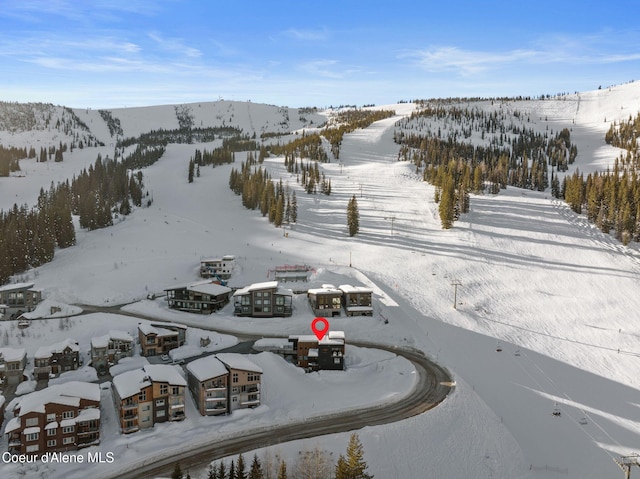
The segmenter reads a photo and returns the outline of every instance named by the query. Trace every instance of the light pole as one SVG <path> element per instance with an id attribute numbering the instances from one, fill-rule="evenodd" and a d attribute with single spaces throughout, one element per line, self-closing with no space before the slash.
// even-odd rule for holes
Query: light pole
<path id="1" fill-rule="evenodd" d="M 393 236 L 394 228 L 394 224 L 395 216 L 391 216 L 389 217 L 385 217 L 385 220 L 391 220 L 391 236 Z"/>
<path id="2" fill-rule="evenodd" d="M 461 281 L 455 280 L 451 283 L 454 287 L 454 300 L 453 305 L 454 309 L 457 309 L 457 287 L 462 285 Z"/>

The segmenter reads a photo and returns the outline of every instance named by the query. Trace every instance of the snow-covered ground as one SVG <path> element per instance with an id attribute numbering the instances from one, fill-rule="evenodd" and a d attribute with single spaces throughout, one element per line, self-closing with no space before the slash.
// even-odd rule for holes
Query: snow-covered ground
<path id="1" fill-rule="evenodd" d="M 510 188 L 496 196 L 472 196 L 470 213 L 462 217 L 451 230 L 441 230 L 432 187 L 418 180 L 412 165 L 396 161 L 398 150 L 392 139 L 397 116 L 345 136 L 338 161 L 320 166 L 332 183 L 332 196 L 305 194 L 277 157 L 264 161 L 275 180 L 280 177 L 298 192 L 299 223 L 285 230 L 273 228 L 257 211 L 245 210 L 227 186 L 231 165 L 203 169 L 192 185 L 186 182 L 187 163 L 197 145 L 169 145 L 165 157 L 144 172 L 147 187 L 153 191 L 154 203 L 108 229 L 78 233 L 78 246 L 57 252 L 54 261 L 19 279 L 35 281 L 49 299 L 60 302 L 105 305 L 133 302 L 126 309 L 205 326 L 268 336 L 307 333 L 313 314 L 302 298 L 296 298 L 294 318 L 277 319 L 234 318 L 229 307 L 207 318 L 166 311 L 161 299 L 148 302 L 147 295 L 178 283 L 195 281 L 200 258 L 234 253 L 239 263 L 231 283 L 238 286 L 270 279 L 269 270 L 281 264 L 307 263 L 316 268 L 309 285 L 354 283 L 372 286 L 375 290 L 374 318 L 331 318 L 331 328 L 345 331 L 348 339 L 418 347 L 451 370 L 458 384 L 453 395 L 436 409 L 407 421 L 360 430 L 370 472 L 378 477 L 434 477 L 600 478 L 622 475 L 613 459 L 640 450 L 640 380 L 637 373 L 640 356 L 640 297 L 637 293 L 640 265 L 637 245 L 624 247 L 547 194 Z M 603 90 L 514 106 L 555 125 L 553 129 L 570 128 L 579 152 L 575 166 L 586 172 L 609 166 L 620 152 L 604 143 L 604 134 L 614 119 L 624 119 L 640 110 L 640 83 L 634 83 Z M 101 449 L 126 447 L 110 468 L 124 468 L 146 451 L 147 435 L 138 434 L 102 442 Z M 374 368 L 361 371 L 368 380 L 353 383 L 343 399 L 327 398 L 319 388 L 308 387 L 309 394 L 339 410 L 353 406 L 348 397 L 367 397 L 369 381 L 374 385 L 380 373 Z M 294 459 L 298 450 L 318 446 L 337 454 L 345 451 L 347 433 L 277 446 L 280 455 Z M 268 406 L 255 411 L 262 424 L 289 420 L 283 412 L 295 409 L 295 400 L 277 395 Z M 346 204 L 356 194 L 361 220 L 360 235 L 349 239 L 346 229 Z M 167 426 L 180 438 L 190 426 L 196 431 L 212 418 L 196 418 L 195 409 L 186 423 L 156 427 L 152 435 L 159 438 Z M 33 186 L 4 194 L 4 182 L 0 188 L 0 205 L 7 208 L 15 202 L 33 203 Z M 282 381 L 314 380 L 282 364 Z M 225 427 L 238 428 L 254 424 L 248 416 L 225 418 Z M 103 415 L 105 438 L 117 427 L 108 412 Z M 400 116 L 410 114 L 413 104 L 392 105 Z M 44 165 L 33 164 L 34 173 L 11 181 L 28 183 Z M 261 366 L 268 369 L 276 358 L 260 353 Z M 126 329 L 108 321 L 95 321 L 107 329 Z M 454 282 L 459 282 L 457 308 L 453 309 Z M 59 331 L 57 318 L 49 329 Z M 71 320 L 91 321 L 92 315 Z M 551 415 L 557 406 L 562 416 Z"/>

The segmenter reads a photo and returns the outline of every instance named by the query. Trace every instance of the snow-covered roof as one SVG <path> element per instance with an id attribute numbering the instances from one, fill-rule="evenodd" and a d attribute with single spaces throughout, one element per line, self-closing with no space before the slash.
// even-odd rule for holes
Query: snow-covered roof
<path id="1" fill-rule="evenodd" d="M 158 364 L 150 364 L 143 367 L 143 369 L 149 376 L 153 382 L 165 382 L 172 385 L 185 386 L 187 385 L 186 381 L 182 375 L 179 372 L 178 368 L 172 365 Z"/>
<path id="2" fill-rule="evenodd" d="M 220 353 L 215 356 L 226 365 L 229 369 L 233 369 L 261 373 L 263 372 L 262 368 L 261 368 L 247 358 L 247 355 L 236 353 Z"/>
<path id="3" fill-rule="evenodd" d="M 78 343 L 75 339 L 68 338 L 64 340 L 55 344 L 41 347 L 35 352 L 34 358 L 46 358 L 50 357 L 55 353 L 62 353 L 67 347 L 74 351 L 79 351 Z"/>
<path id="4" fill-rule="evenodd" d="M 343 331 L 329 331 L 328 334 L 329 339 L 336 340 L 340 340 L 338 339 L 345 340 L 345 332 Z"/>
<path id="5" fill-rule="evenodd" d="M 21 361 L 26 355 L 26 350 L 23 348 L 16 348 L 4 347 L 0 349 L 0 357 L 6 362 L 14 362 Z"/>
<path id="6" fill-rule="evenodd" d="M 20 429 L 21 425 L 20 419 L 17 417 L 15 417 L 8 421 L 6 425 L 5 430 L 5 434 L 15 431 L 19 429 Z"/>
<path id="7" fill-rule="evenodd" d="M 46 424 L 44 428 L 46 430 L 52 429 L 56 429 L 59 425 L 57 421 L 53 421 Z"/>
<path id="8" fill-rule="evenodd" d="M 142 333 L 146 336 L 150 334 L 155 334 L 158 336 L 169 336 L 176 335 L 179 333 L 173 330 L 160 327 L 156 327 L 145 323 L 141 323 L 138 327 Z"/>
<path id="9" fill-rule="evenodd" d="M 229 288 L 215 283 L 210 282 L 205 284 L 189 285 L 188 289 L 199 293 L 208 294 L 214 296 L 231 293 L 229 292 L 233 291 Z"/>
<path id="10" fill-rule="evenodd" d="M 114 377 L 113 376 L 112 385 L 116 390 L 120 399 L 124 399 L 130 397 L 139 393 L 141 389 L 151 385 L 151 381 L 148 375 L 143 368 L 125 372 Z"/>
<path id="11" fill-rule="evenodd" d="M 310 294 L 337 294 L 341 295 L 343 291 L 339 289 L 334 287 L 324 287 L 327 285 L 323 285 L 323 287 L 319 288 L 313 288 L 308 290 L 309 295 Z"/>
<path id="12" fill-rule="evenodd" d="M 80 411 L 80 412 L 74 421 L 79 422 L 100 419 L 100 408 L 88 408 Z"/>
<path id="13" fill-rule="evenodd" d="M 204 357 L 188 363 L 187 370 L 199 381 L 203 381 L 228 374 L 227 368 L 219 359 L 212 355 L 210 356 Z"/>
<path id="14" fill-rule="evenodd" d="M 110 340 L 128 341 L 132 343 L 133 338 L 128 332 L 119 330 L 111 330 L 106 334 L 101 336 L 93 337 L 91 340 L 91 344 L 93 348 L 107 348 Z"/>
<path id="15" fill-rule="evenodd" d="M 22 283 L 17 283 L 5 285 L 0 287 L 0 292 L 17 290 L 20 289 L 29 289 L 33 287 L 35 283 L 29 282 L 24 282 Z"/>
<path id="16" fill-rule="evenodd" d="M 246 294 L 253 291 L 265 289 L 273 289 L 278 287 L 278 281 L 269 281 L 267 282 L 255 283 L 245 287 L 237 290 L 234 294 L 234 296 L 237 295 Z"/>
<path id="17" fill-rule="evenodd" d="M 92 348 L 107 348 L 110 338 L 108 334 L 100 336 L 91 338 L 91 344 Z"/>
<path id="18" fill-rule="evenodd" d="M 84 399 L 99 402 L 100 400 L 100 390 L 98 384 L 78 381 L 69 381 L 68 383 L 53 385 L 38 391 L 35 391 L 17 399 L 15 406 L 20 408 L 20 417 L 30 412 L 37 412 L 44 413 L 46 404 L 53 403 L 79 407 L 80 399 Z"/>
<path id="19" fill-rule="evenodd" d="M 222 257 L 210 258 L 203 259 L 202 258 L 201 263 L 219 262 L 226 261 L 232 261 L 236 260 L 234 255 L 226 255 Z"/>
<path id="20" fill-rule="evenodd" d="M 40 427 L 36 426 L 32 426 L 34 427 L 29 427 L 24 429 L 22 432 L 24 435 L 35 434 L 39 433 L 41 431 Z"/>
<path id="21" fill-rule="evenodd" d="M 356 286 L 345 284 L 344 285 L 340 285 L 339 288 L 341 290 L 345 293 L 372 293 L 372 289 L 362 286 Z"/>

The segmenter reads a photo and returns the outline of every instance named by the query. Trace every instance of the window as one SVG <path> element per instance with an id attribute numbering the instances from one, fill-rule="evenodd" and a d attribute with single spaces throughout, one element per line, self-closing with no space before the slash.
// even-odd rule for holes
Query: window
<path id="1" fill-rule="evenodd" d="M 26 441 L 28 442 L 37 441 L 39 438 L 39 433 L 34 433 L 30 434 L 27 434 L 26 437 Z"/>
<path id="2" fill-rule="evenodd" d="M 26 447 L 26 453 L 31 453 L 38 452 L 39 448 L 39 446 L 37 445 L 31 445 Z"/>
<path id="3" fill-rule="evenodd" d="M 339 365 L 341 363 L 341 359 L 339 357 L 335 357 L 334 359 L 334 363 L 335 365 Z"/>
<path id="4" fill-rule="evenodd" d="M 282 296 L 276 296 L 275 299 L 275 304 L 278 305 L 284 305 L 284 297 Z"/>
<path id="5" fill-rule="evenodd" d="M 157 400 L 156 401 L 156 407 L 163 407 L 165 404 L 165 400 L 163 399 L 159 399 Z"/>
<path id="6" fill-rule="evenodd" d="M 178 386 L 172 386 L 172 395 L 179 395 L 180 393 L 180 387 Z"/>
<path id="7" fill-rule="evenodd" d="M 146 390 L 141 391 L 139 394 L 138 400 L 141 402 L 142 402 L 146 401 L 147 397 Z"/>
<path id="8" fill-rule="evenodd" d="M 260 379 L 260 374 L 248 373 L 247 377 L 247 381 L 253 382 L 254 381 L 259 381 Z"/>
<path id="9" fill-rule="evenodd" d="M 63 443 L 64 445 L 73 444 L 75 441 L 75 437 L 65 437 L 67 438 L 63 438 Z"/>
<path id="10" fill-rule="evenodd" d="M 232 389 L 232 393 L 238 393 L 238 387 L 233 387 Z"/>
<path id="11" fill-rule="evenodd" d="M 30 427 L 37 426 L 38 424 L 38 418 L 36 417 L 34 418 L 27 418 L 26 421 L 26 427 Z"/>
<path id="12" fill-rule="evenodd" d="M 49 428 L 51 429 L 47 429 L 47 436 L 55 436 L 57 431 L 56 428 Z"/>
<path id="13" fill-rule="evenodd" d="M 233 373 L 232 376 L 232 382 L 234 383 L 238 383 L 239 381 L 239 377 L 238 373 Z"/>
<path id="14" fill-rule="evenodd" d="M 63 412 L 63 419 L 69 419 L 74 418 L 74 412 L 72 409 L 71 411 L 67 411 Z"/>
<path id="15" fill-rule="evenodd" d="M 48 440 L 47 443 L 47 447 L 55 447 L 57 443 L 56 440 Z"/>
<path id="16" fill-rule="evenodd" d="M 65 434 L 69 434 L 74 432 L 74 426 L 66 426 L 62 428 L 62 433 Z"/>
<path id="17" fill-rule="evenodd" d="M 167 395 L 168 393 L 168 385 L 166 384 L 161 384 L 160 387 L 160 394 L 163 395 Z"/>
<path id="18" fill-rule="evenodd" d="M 166 413 L 166 411 L 164 410 L 160 410 L 156 411 L 156 417 L 158 418 L 165 417 Z"/>
<path id="19" fill-rule="evenodd" d="M 246 385 L 242 385 L 241 388 L 241 392 L 245 392 L 247 391 L 247 387 Z"/>
<path id="20" fill-rule="evenodd" d="M 248 400 L 251 401 L 257 401 L 258 399 L 258 398 L 257 394 L 252 394 L 248 395 Z"/>
<path id="21" fill-rule="evenodd" d="M 144 411 L 145 412 L 150 410 L 151 406 L 151 404 L 147 403 L 142 406 L 142 411 Z"/>
<path id="22" fill-rule="evenodd" d="M 237 403 L 238 402 L 238 398 L 239 397 L 236 396 L 232 397 L 232 401 L 233 403 Z"/>

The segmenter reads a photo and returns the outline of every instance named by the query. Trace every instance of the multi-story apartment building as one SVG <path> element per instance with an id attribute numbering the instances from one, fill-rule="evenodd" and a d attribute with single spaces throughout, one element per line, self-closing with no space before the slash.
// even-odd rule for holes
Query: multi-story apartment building
<path id="1" fill-rule="evenodd" d="M 372 289 L 362 286 L 345 285 L 340 285 L 339 288 L 343 293 L 342 302 L 347 316 L 362 315 L 370 316 L 373 314 L 372 299 Z"/>
<path id="2" fill-rule="evenodd" d="M 229 298 L 232 290 L 225 286 L 207 281 L 202 281 L 186 285 L 165 289 L 167 303 L 169 308 L 189 312 L 204 314 L 210 314 L 222 308 L 229 302 Z"/>
<path id="3" fill-rule="evenodd" d="M 229 375 L 228 388 L 228 412 L 230 413 L 239 408 L 252 408 L 260 405 L 260 387 L 263 370 L 244 355 L 236 353 L 220 353 L 215 356 L 226 366 Z"/>
<path id="4" fill-rule="evenodd" d="M 52 376 L 56 376 L 63 372 L 74 370 L 81 366 L 80 362 L 78 342 L 69 338 L 58 343 L 52 345 L 40 347 L 36 352 L 34 356 L 34 377 L 39 380 L 48 379 Z"/>
<path id="5" fill-rule="evenodd" d="M 228 398 L 229 372 L 224 364 L 213 355 L 191 361 L 186 367 L 188 375 L 187 380 L 189 389 L 201 415 L 219 415 L 228 413 Z"/>
<path id="6" fill-rule="evenodd" d="M 341 300 L 343 293 L 341 290 L 331 285 L 322 285 L 322 287 L 309 289 L 307 293 L 310 304 L 315 314 L 319 316 L 329 317 L 340 316 L 341 312 Z"/>
<path id="7" fill-rule="evenodd" d="M 152 426 L 157 423 L 169 421 L 177 421 L 185 419 L 185 393 L 187 382 L 180 373 L 177 367 L 170 365 L 145 365 L 143 368 L 125 372 L 114 377 L 112 383 L 113 396 L 122 433 L 130 433 Z"/>
<path id="8" fill-rule="evenodd" d="M 74 381 L 52 386 L 17 398 L 13 412 L 15 417 L 8 421 L 4 431 L 7 436 L 9 452 L 16 454 L 31 454 L 38 455 L 48 452 L 66 451 L 97 444 L 100 439 L 100 390 L 98 384 Z"/>

